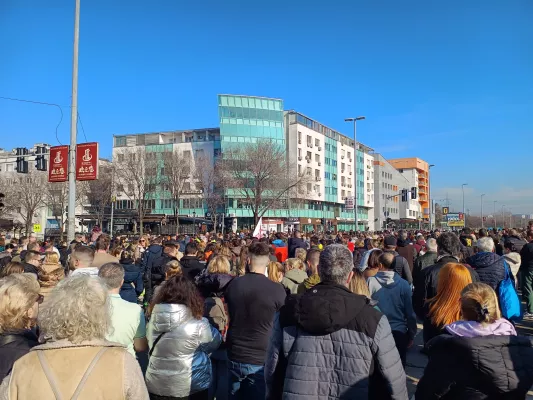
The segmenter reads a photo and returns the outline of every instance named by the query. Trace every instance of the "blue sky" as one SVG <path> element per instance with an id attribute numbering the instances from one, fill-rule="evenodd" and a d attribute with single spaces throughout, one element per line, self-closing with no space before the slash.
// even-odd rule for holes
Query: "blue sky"
<path id="1" fill-rule="evenodd" d="M 111 155 L 112 135 L 153 131 L 217 126 L 217 93 L 243 94 L 283 98 L 287 109 L 294 109 L 349 135 L 351 128 L 342 121 L 348 116 L 365 115 L 368 119 L 358 124 L 358 139 L 390 158 L 417 156 L 437 166 L 432 169 L 432 190 L 436 201 L 449 195 L 453 208 L 461 207 L 461 183 L 468 183 L 466 204 L 474 213 L 479 210 L 481 192 L 486 194 L 487 209 L 494 199 L 516 213 L 533 213 L 533 189 L 531 171 L 533 96 L 533 2 L 528 0 L 506 1 L 355 1 L 275 0 L 260 2 L 240 0 L 210 1 L 157 0 L 152 2 L 133 0 L 81 0 L 79 79 L 79 110 L 87 140 L 101 142 L 101 156 Z M 60 104 L 65 114 L 58 130 L 60 142 L 67 143 L 69 135 L 74 0 L 1 0 L 0 5 L 0 95 Z M 60 115 L 56 108 L 0 100 L 0 147 L 28 146 L 39 140 L 56 144 L 55 131 Z M 79 142 L 86 141 L 80 129 Z"/>

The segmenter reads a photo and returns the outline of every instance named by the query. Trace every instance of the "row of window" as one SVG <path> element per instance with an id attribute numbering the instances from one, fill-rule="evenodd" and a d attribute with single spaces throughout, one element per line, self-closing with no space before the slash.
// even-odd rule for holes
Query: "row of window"
<path id="1" fill-rule="evenodd" d="M 251 108 L 224 107 L 220 107 L 220 117 L 225 118 L 231 118 L 244 119 L 257 120 L 276 121 L 281 124 L 283 119 L 283 113 L 280 111 L 266 110 Z"/>
<path id="2" fill-rule="evenodd" d="M 252 97 L 240 96 L 233 96 L 219 95 L 219 106 L 228 107 L 237 107 L 252 108 L 266 110 L 283 111 L 283 103 L 281 100 L 273 99 Z"/>
<path id="3" fill-rule="evenodd" d="M 328 137 L 334 140 L 339 141 L 343 144 L 353 147 L 354 143 L 353 139 L 351 139 L 329 128 L 300 114 L 296 113 L 291 113 L 289 116 L 289 123 L 291 124 L 296 122 Z"/>

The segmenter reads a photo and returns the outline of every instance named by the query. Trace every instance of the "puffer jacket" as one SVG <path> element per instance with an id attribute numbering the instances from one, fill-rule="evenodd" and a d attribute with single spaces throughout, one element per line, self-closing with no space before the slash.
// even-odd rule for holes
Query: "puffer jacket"
<path id="1" fill-rule="evenodd" d="M 149 393 L 161 396 L 180 397 L 186 397 L 192 394 L 209 388 L 212 377 L 211 366 L 209 355 L 218 348 L 221 342 L 221 334 L 204 318 L 198 320 L 193 317 L 189 308 L 181 304 L 156 304 L 153 309 L 150 321 L 147 330 L 147 337 L 152 354 L 146 374 L 146 383 Z M 160 339 L 154 347 L 154 343 L 159 336 Z"/>
<path id="2" fill-rule="evenodd" d="M 479 277 L 479 281 L 489 285 L 492 289 L 496 291 L 500 282 L 505 278 L 504 258 L 492 252 L 479 252 L 466 260 L 467 264 L 471 266 L 477 273 Z"/>
<path id="3" fill-rule="evenodd" d="M 275 319 L 265 365 L 265 379 L 267 386 L 267 399 L 301 400 L 344 399 L 376 399 L 387 398 L 404 400 L 408 398 L 405 373 L 386 317 L 369 304 L 370 300 L 363 296 L 353 294 L 345 287 L 329 282 L 321 282 L 300 296 L 289 296 Z"/>
<path id="4" fill-rule="evenodd" d="M 470 338 L 447 335 L 440 335 L 428 343 L 428 349 L 429 361 L 424 371 L 424 375 L 418 383 L 415 398 L 425 400 L 450 400 L 525 399 L 527 392 L 533 383 L 533 338 L 516 336 L 487 336 Z"/>
<path id="5" fill-rule="evenodd" d="M 144 285 L 141 270 L 141 266 L 135 264 L 133 259 L 125 259 L 120 261 L 123 267 L 125 272 L 124 281 L 123 285 L 121 286 L 120 293 L 121 298 L 129 302 L 137 304 L 137 298 L 140 296 L 144 289 Z"/>
<path id="6" fill-rule="evenodd" d="M 296 294 L 298 290 L 298 286 L 302 283 L 308 278 L 307 274 L 303 271 L 298 269 L 292 269 L 286 273 L 282 280 L 281 279 L 281 284 L 292 294 Z"/>

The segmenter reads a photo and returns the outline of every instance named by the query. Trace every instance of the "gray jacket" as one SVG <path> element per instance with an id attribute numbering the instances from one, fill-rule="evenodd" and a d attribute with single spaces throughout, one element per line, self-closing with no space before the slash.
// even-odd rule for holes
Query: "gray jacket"
<path id="1" fill-rule="evenodd" d="M 288 296 L 285 305 L 276 316 L 265 365 L 265 379 L 267 387 L 266 399 L 303 400 L 364 399 L 390 398 L 396 400 L 404 400 L 408 398 L 405 373 L 395 344 L 387 318 L 369 304 L 370 300 L 363 296 L 353 294 L 345 287 L 329 282 L 321 282 L 300 296 Z"/>
<path id="2" fill-rule="evenodd" d="M 410 285 L 394 271 L 379 271 L 376 275 L 368 279 L 368 283 L 370 294 L 372 299 L 377 301 L 377 305 L 381 311 L 388 319 L 392 331 L 398 331 L 404 333 L 408 332 L 410 340 L 415 337 L 417 330 L 416 316 L 413 310 L 412 301 L 412 291 Z"/>
<path id="3" fill-rule="evenodd" d="M 156 304 L 152 312 L 151 319 L 148 325 L 147 334 L 150 349 L 154 348 L 146 374 L 146 383 L 149 393 L 162 396 L 179 397 L 184 397 L 209 388 L 212 376 L 209 354 L 218 348 L 221 342 L 221 336 L 217 329 L 213 328 L 205 318 L 198 320 L 193 317 L 189 308 L 180 304 Z M 163 333 L 160 339 L 154 347 L 154 341 Z"/>

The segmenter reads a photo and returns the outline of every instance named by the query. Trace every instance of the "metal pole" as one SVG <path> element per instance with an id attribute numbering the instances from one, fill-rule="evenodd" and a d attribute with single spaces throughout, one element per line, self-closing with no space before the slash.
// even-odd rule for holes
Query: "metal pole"
<path id="1" fill-rule="evenodd" d="M 494 225 L 493 229 L 496 230 L 496 205 L 497 201 L 493 201 L 494 208 L 493 211 L 493 219 Z"/>
<path id="2" fill-rule="evenodd" d="M 78 55 L 79 33 L 80 0 L 75 0 L 75 15 L 74 32 L 73 55 L 72 86 L 71 113 L 71 120 L 69 160 L 69 174 L 68 221 L 68 231 L 67 238 L 69 242 L 75 239 L 75 210 L 76 188 L 76 176 L 75 172 L 76 162 L 77 124 L 78 92 Z"/>
<path id="3" fill-rule="evenodd" d="M 482 194 L 481 197 L 481 227 L 484 228 L 484 224 L 483 217 L 484 219 L 483 212 L 483 198 L 485 195 L 486 194 Z"/>
<path id="4" fill-rule="evenodd" d="M 111 214 L 110 219 L 110 236 L 113 237 L 113 228 L 114 212 L 115 196 L 112 196 Z"/>
<path id="5" fill-rule="evenodd" d="M 464 188 L 465 184 L 462 184 L 462 194 L 463 210 L 464 224 L 465 228 L 467 225 L 465 209 L 465 203 Z"/>
<path id="6" fill-rule="evenodd" d="M 358 176 L 357 172 L 358 172 L 357 168 L 358 158 L 358 150 L 356 132 L 356 122 L 355 118 L 353 122 L 354 124 L 354 173 L 354 201 L 355 223 L 355 231 L 358 232 Z"/>

